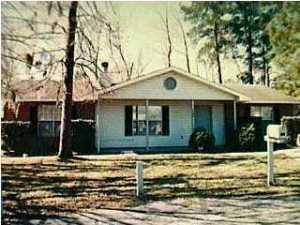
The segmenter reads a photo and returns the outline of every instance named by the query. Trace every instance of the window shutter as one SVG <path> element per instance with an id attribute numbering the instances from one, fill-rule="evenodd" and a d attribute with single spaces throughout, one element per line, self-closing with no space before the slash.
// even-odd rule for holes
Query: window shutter
<path id="1" fill-rule="evenodd" d="M 133 107 L 131 106 L 125 106 L 125 136 L 132 136 L 132 125 L 133 117 L 132 119 L 133 111 L 132 113 Z"/>
<path id="2" fill-rule="evenodd" d="M 162 106 L 162 134 L 165 135 L 169 135 L 169 106 Z"/>

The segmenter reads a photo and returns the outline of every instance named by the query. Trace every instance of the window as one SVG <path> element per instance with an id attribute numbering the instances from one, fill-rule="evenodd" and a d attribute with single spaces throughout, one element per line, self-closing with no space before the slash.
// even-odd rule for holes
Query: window
<path id="1" fill-rule="evenodd" d="M 132 134 L 135 135 L 146 135 L 146 117 L 145 106 L 133 106 L 132 115 L 132 127 L 133 129 Z"/>
<path id="2" fill-rule="evenodd" d="M 272 120 L 272 114 L 273 110 L 271 106 L 251 106 L 251 111 L 250 113 L 251 117 L 261 117 L 263 121 L 264 120 Z"/>
<path id="3" fill-rule="evenodd" d="M 125 136 L 145 136 L 147 127 L 146 122 L 146 106 L 125 106 Z M 157 136 L 158 135 L 169 135 L 169 106 L 148 106 L 149 128 L 149 135 Z"/>
<path id="4" fill-rule="evenodd" d="M 162 135 L 162 107 L 160 106 L 149 106 L 149 113 L 148 111 L 149 119 L 149 135 Z"/>
<path id="5" fill-rule="evenodd" d="M 59 136 L 60 128 L 61 112 L 61 108 L 56 106 L 57 105 L 39 105 L 38 112 L 38 134 L 39 136 L 48 137 L 52 137 Z"/>
<path id="6" fill-rule="evenodd" d="M 174 78 L 170 77 L 169 77 L 164 81 L 164 85 L 167 90 L 174 90 L 176 88 L 177 84 L 176 80 Z"/>
<path id="7" fill-rule="evenodd" d="M 133 106 L 133 116 L 132 114 L 133 122 L 132 126 L 133 128 L 133 135 L 142 135 L 142 136 L 146 135 L 146 107 L 144 106 Z M 149 122 L 149 135 L 161 135 L 162 133 L 162 110 L 161 106 L 149 106 L 148 108 Z"/>

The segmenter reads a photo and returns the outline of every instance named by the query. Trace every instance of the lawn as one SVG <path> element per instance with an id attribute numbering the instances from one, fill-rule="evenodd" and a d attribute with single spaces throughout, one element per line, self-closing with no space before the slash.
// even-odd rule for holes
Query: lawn
<path id="1" fill-rule="evenodd" d="M 7 158 L 2 158 L 2 195 L 4 202 L 4 213 L 2 218 L 7 221 L 32 218 L 93 208 L 115 208 L 136 206 L 147 201 L 183 198 L 211 197 L 224 198 L 234 196 L 249 196 L 262 195 L 270 197 L 275 196 L 285 196 L 300 195 L 300 160 L 282 151 L 275 154 L 275 165 L 276 185 L 269 188 L 266 185 L 266 156 L 262 153 L 235 153 L 213 154 L 177 154 L 155 155 L 81 156 L 67 162 L 60 162 L 53 157 Z M 139 159 L 144 165 L 145 201 L 139 201 L 135 199 L 135 163 Z"/>

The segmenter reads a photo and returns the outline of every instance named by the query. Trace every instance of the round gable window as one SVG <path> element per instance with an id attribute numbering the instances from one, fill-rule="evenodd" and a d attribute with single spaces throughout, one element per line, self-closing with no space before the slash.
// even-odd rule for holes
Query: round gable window
<path id="1" fill-rule="evenodd" d="M 167 90 L 174 90 L 176 88 L 177 84 L 176 80 L 174 78 L 170 77 L 168 78 L 164 81 L 164 85 Z"/>

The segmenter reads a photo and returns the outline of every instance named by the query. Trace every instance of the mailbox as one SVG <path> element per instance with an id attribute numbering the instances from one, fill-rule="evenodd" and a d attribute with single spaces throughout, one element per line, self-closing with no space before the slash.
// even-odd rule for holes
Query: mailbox
<path id="1" fill-rule="evenodd" d="M 286 138 L 286 134 L 285 129 L 282 125 L 278 125 L 273 124 L 269 125 L 268 124 L 267 130 L 267 134 L 268 138 L 277 139 L 279 139 Z"/>

